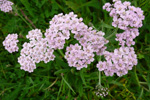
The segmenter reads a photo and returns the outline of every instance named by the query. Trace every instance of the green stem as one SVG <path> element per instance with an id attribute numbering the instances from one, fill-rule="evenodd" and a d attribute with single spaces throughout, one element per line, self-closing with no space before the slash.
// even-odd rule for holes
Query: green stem
<path id="1" fill-rule="evenodd" d="M 31 29 L 33 29 L 31 25 L 20 15 L 16 7 L 14 6 L 12 6 L 13 9 L 19 16 L 30 28 Z"/>
<path id="2" fill-rule="evenodd" d="M 149 83 L 145 82 L 138 82 L 141 84 L 147 85 Z"/>
<path id="3" fill-rule="evenodd" d="M 101 72 L 99 70 L 99 84 L 101 87 Z"/>
<path id="4" fill-rule="evenodd" d="M 58 52 L 62 55 L 60 56 L 64 57 L 64 52 L 63 54 L 62 50 L 58 49 Z"/>
<path id="5" fill-rule="evenodd" d="M 136 72 L 136 66 L 134 69 L 135 78 L 139 87 L 140 87 L 139 79 Z"/>
<path id="6" fill-rule="evenodd" d="M 101 71 L 99 71 L 99 84 L 101 88 Z M 101 56 L 99 56 L 98 62 L 101 61 Z"/>
<path id="7" fill-rule="evenodd" d="M 117 27 L 112 34 L 105 38 L 107 39 L 111 38 L 113 36 L 117 33 L 118 29 Z"/>
<path id="8" fill-rule="evenodd" d="M 67 84 L 70 89 L 70 91 L 71 89 L 73 93 L 76 94 L 75 92 L 70 85 L 65 79 L 62 74 L 62 77 L 63 81 Z"/>
<path id="9" fill-rule="evenodd" d="M 61 85 L 58 92 L 57 96 L 57 100 L 59 100 L 59 97 L 61 96 L 59 96 L 62 89 L 63 83 L 63 78 L 61 81 Z"/>

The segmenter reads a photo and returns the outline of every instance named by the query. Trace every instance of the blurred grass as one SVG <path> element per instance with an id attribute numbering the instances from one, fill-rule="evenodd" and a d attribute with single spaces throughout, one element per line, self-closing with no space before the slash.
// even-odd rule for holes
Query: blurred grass
<path id="1" fill-rule="evenodd" d="M 30 100 L 57 100 L 55 99 L 64 100 L 64 99 L 71 100 L 91 100 L 95 99 L 96 100 L 100 99 L 94 93 L 94 89 L 98 82 L 98 71 L 95 66 L 97 62 L 93 62 L 87 69 L 83 69 L 78 71 L 74 68 L 70 68 L 67 63 L 57 51 L 54 53 L 56 57 L 54 62 L 50 62 L 46 64 L 42 62 L 37 64 L 37 68 L 34 73 L 30 73 L 20 70 L 20 66 L 17 61 L 18 56 L 19 58 L 19 53 L 13 53 L 12 55 L 7 52 L 2 45 L 2 42 L 9 33 L 18 33 L 20 38 L 19 46 L 21 49 L 23 42 L 29 41 L 25 37 L 28 32 L 30 28 L 17 14 L 13 13 L 4 13 L 0 11 L 0 99 L 5 100 Z M 118 77 L 115 75 L 112 77 L 106 77 L 102 72 L 102 85 L 108 87 L 109 87 L 110 91 L 109 95 L 102 99 L 107 100 L 136 100 L 149 100 L 150 96 L 150 40 L 150 12 L 149 14 L 150 6 L 150 0 L 127 0 L 137 7 L 141 7 L 144 12 L 145 18 L 143 22 L 143 27 L 139 29 L 141 34 L 135 39 L 136 43 L 134 47 L 135 51 L 138 56 L 138 65 L 133 68 L 128 74 L 122 77 Z M 97 30 L 101 30 L 106 33 L 106 37 L 110 34 L 116 29 L 111 26 L 112 19 L 106 11 L 102 10 L 102 6 L 107 2 L 111 2 L 111 0 L 49 0 L 10 0 L 15 3 L 20 10 L 18 10 L 19 14 L 24 17 L 21 11 L 22 10 L 26 16 L 30 19 L 37 28 L 41 29 L 44 34 L 45 29 L 49 27 L 49 22 L 54 15 L 60 13 L 68 13 L 71 11 L 75 12 L 78 16 L 84 19 L 85 24 L 91 26 L 91 23 Z M 113 50 L 118 43 L 113 39 L 116 37 L 111 37 L 113 38 L 108 40 L 112 41 L 108 45 L 108 50 Z M 62 79 L 61 73 L 63 73 L 63 77 Z M 75 91 L 76 95 L 71 91 Z M 33 24 L 29 23 L 31 26 Z"/>

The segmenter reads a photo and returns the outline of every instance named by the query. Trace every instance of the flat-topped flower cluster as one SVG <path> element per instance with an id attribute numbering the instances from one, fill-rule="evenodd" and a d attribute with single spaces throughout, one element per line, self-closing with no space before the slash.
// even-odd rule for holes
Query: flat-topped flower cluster
<path id="1" fill-rule="evenodd" d="M 12 7 L 13 3 L 11 1 L 5 0 L 0 0 L 0 10 L 4 12 L 8 12 L 12 11 Z"/>
<path id="2" fill-rule="evenodd" d="M 36 63 L 40 63 L 38 62 L 43 61 L 46 63 L 50 61 L 54 60 L 55 56 L 53 54 L 54 50 L 60 49 L 64 49 L 65 40 L 68 40 L 70 38 L 70 34 L 73 34 L 75 39 L 79 40 L 80 46 L 79 44 L 71 45 L 66 50 L 65 57 L 70 67 L 76 67 L 78 71 L 79 70 L 84 67 L 87 68 L 87 65 L 94 61 L 94 52 L 95 52 L 100 55 L 101 54 L 102 55 L 106 48 L 104 45 L 109 42 L 103 37 L 104 33 L 100 31 L 98 32 L 92 28 L 87 26 L 82 21 L 84 20 L 81 18 L 77 18 L 77 15 L 72 12 L 68 14 L 63 15 L 62 13 L 54 16 L 50 22 L 49 21 L 50 25 L 49 27 L 44 34 L 45 38 L 44 39 L 40 29 L 36 29 L 29 31 L 28 35 L 26 36 L 30 41 L 29 43 L 25 43 L 23 44 L 23 48 L 21 51 L 21 56 L 17 59 L 20 64 L 22 69 L 29 72 L 33 72 L 34 69 L 36 69 Z"/>
<path id="3" fill-rule="evenodd" d="M 43 61 L 46 63 L 52 60 L 54 60 L 55 57 L 53 53 L 54 51 L 50 46 L 49 44 L 48 46 L 48 42 L 46 38 L 43 38 L 43 33 L 42 35 L 41 30 L 37 29 L 29 31 L 29 33 L 26 37 L 31 41 L 29 43 L 25 42 L 23 45 L 23 49 L 21 51 L 21 55 L 18 59 L 19 64 L 20 62 L 21 68 L 22 69 L 29 72 L 33 72 L 34 69 L 36 69 L 36 63 L 40 63 L 38 62 Z"/>
<path id="4" fill-rule="evenodd" d="M 13 33 L 14 34 L 8 34 L 8 35 L 3 42 L 3 45 L 8 52 L 10 53 L 18 51 L 19 47 L 18 49 L 17 43 L 19 42 L 18 39 L 18 35 Z"/>
<path id="5" fill-rule="evenodd" d="M 117 27 L 123 30 L 127 30 L 125 29 L 132 27 L 137 28 L 142 27 L 142 20 L 144 20 L 145 16 L 144 18 L 143 11 L 142 12 L 141 8 L 137 7 L 137 8 L 133 6 L 131 6 L 131 3 L 127 1 L 126 1 L 122 3 L 121 0 L 113 0 L 114 2 L 114 4 L 106 3 L 103 7 L 103 9 L 105 9 L 109 12 L 111 13 L 109 14 L 112 18 L 113 16 L 113 19 L 112 26 Z"/>
<path id="6" fill-rule="evenodd" d="M 121 0 L 113 0 L 114 3 L 113 4 L 107 3 L 103 6 L 103 9 L 106 9 L 109 13 L 110 11 L 109 15 L 114 18 L 113 19 L 112 26 L 117 27 L 120 29 L 125 30 L 123 33 L 117 34 L 115 35 L 117 36 L 116 41 L 119 41 L 119 44 L 122 46 L 126 46 L 124 45 L 130 46 L 135 44 L 136 43 L 132 40 L 135 39 L 139 34 L 138 28 L 142 27 L 143 26 L 142 21 L 144 20 L 145 16 L 143 15 L 143 11 L 140 9 L 142 8 L 131 6 L 131 3 L 127 1 L 126 1 L 122 3 Z"/>
<path id="7" fill-rule="evenodd" d="M 78 40 L 80 42 L 73 45 L 71 44 L 70 46 L 66 47 L 66 52 L 64 57 L 67 61 L 70 67 L 74 67 L 78 70 L 82 69 L 83 68 L 87 68 L 88 64 L 89 64 L 94 61 L 94 54 L 100 56 L 104 55 L 106 61 L 99 61 L 97 65 L 95 66 L 97 67 L 99 71 L 104 71 L 105 75 L 108 76 L 113 76 L 115 72 L 119 77 L 128 73 L 128 70 L 131 70 L 134 65 L 137 65 L 137 56 L 134 51 L 134 48 L 130 46 L 135 44 L 136 43 L 132 40 L 135 39 L 139 34 L 138 28 L 142 26 L 142 20 L 144 20 L 144 18 L 143 11 L 139 8 L 133 6 L 132 7 L 130 2 L 125 2 L 123 3 L 119 0 L 113 0 L 114 4 L 107 3 L 102 7 L 107 10 L 113 18 L 112 26 L 117 27 L 125 31 L 122 33 L 116 34 L 116 41 L 118 41 L 121 46 L 120 48 L 116 49 L 112 52 L 107 51 L 105 46 L 109 41 L 104 38 L 105 33 L 101 31 L 98 31 L 93 28 L 86 25 L 84 23 L 82 18 L 77 18 L 77 15 L 72 12 L 68 14 L 63 15 L 62 13 L 55 15 L 49 23 L 50 25 L 48 29 L 47 28 L 45 32 L 43 35 L 40 29 L 34 29 L 28 32 L 28 35 L 25 37 L 30 40 L 28 43 L 26 41 L 23 45 L 23 49 L 22 47 L 20 58 L 19 56 L 18 61 L 20 64 L 22 69 L 29 72 L 33 72 L 36 67 L 36 63 L 43 61 L 46 63 L 55 59 L 55 55 L 53 53 L 55 50 L 60 49 L 64 49 L 64 47 L 66 40 L 70 39 L 71 36 L 74 36 L 74 39 Z M 6 36 L 6 40 L 2 43 L 5 47 L 10 53 L 14 52 L 18 50 L 18 48 L 16 44 L 18 42 L 15 37 L 7 38 Z M 14 38 L 15 42 L 11 42 L 9 41 L 13 41 Z"/>
<path id="8" fill-rule="evenodd" d="M 134 39 L 139 35 L 139 31 L 138 28 L 141 27 L 142 27 L 142 20 L 144 20 L 143 10 L 142 12 L 141 8 L 137 8 L 133 6 L 131 6 L 131 3 L 126 1 L 122 3 L 121 0 L 113 0 L 113 4 L 107 3 L 103 6 L 103 9 L 106 9 L 106 11 L 110 12 L 109 15 L 114 18 L 113 19 L 112 26 L 113 26 L 125 31 L 122 33 L 116 34 L 116 41 L 119 41 L 119 45 L 121 45 L 121 47 L 117 49 L 114 50 L 114 52 L 105 51 L 104 54 L 106 61 L 99 61 L 99 63 L 97 65 L 98 70 L 100 71 L 104 71 L 105 75 L 108 76 L 113 76 L 115 72 L 119 77 L 128 73 L 128 70 L 131 70 L 134 65 L 137 65 L 137 55 L 136 55 L 133 47 L 129 47 L 131 46 L 135 44 L 136 43 L 132 40 Z"/>
<path id="9" fill-rule="evenodd" d="M 134 51 L 134 48 L 132 47 L 120 47 L 119 49 L 115 49 L 114 52 L 111 52 L 105 51 L 104 55 L 106 60 L 107 61 L 102 61 L 104 62 L 100 61 L 97 65 L 97 69 L 98 67 L 99 71 L 104 71 L 105 75 L 108 76 L 113 76 L 115 72 L 118 76 L 120 76 L 124 75 L 128 73 L 128 70 L 131 70 L 134 65 L 137 65 L 137 56 Z"/>
<path id="10" fill-rule="evenodd" d="M 77 70 L 79 70 L 84 67 L 87 68 L 87 64 L 89 64 L 94 61 L 94 57 L 93 50 L 91 46 L 91 45 L 84 46 L 83 48 L 78 44 L 74 44 L 76 45 L 71 45 L 68 47 L 67 48 L 67 49 L 65 56 L 66 60 L 67 59 L 69 66 L 72 66 L 77 68 Z"/>

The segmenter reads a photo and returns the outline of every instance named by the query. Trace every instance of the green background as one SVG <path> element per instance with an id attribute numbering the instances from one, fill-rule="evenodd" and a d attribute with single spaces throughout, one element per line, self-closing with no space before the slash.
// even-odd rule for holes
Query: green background
<path id="1" fill-rule="evenodd" d="M 128 72 L 128 74 L 121 77 L 115 75 L 112 77 L 106 77 L 102 71 L 102 85 L 109 88 L 110 92 L 106 97 L 102 98 L 96 96 L 94 92 L 95 88 L 98 83 L 98 70 L 96 67 L 97 61 L 95 61 L 89 65 L 87 69 L 83 68 L 82 70 L 78 71 L 74 68 L 68 66 L 67 61 L 60 55 L 58 51 L 53 52 L 56 56 L 55 61 L 46 64 L 43 62 L 39 63 L 33 73 L 29 73 L 22 70 L 20 70 L 20 66 L 16 59 L 21 55 L 18 53 L 13 53 L 11 54 L 6 51 L 3 46 L 2 43 L 7 35 L 11 33 L 19 33 L 19 51 L 21 50 L 23 42 L 29 42 L 25 37 L 31 29 L 32 26 L 33 30 L 35 27 L 42 30 L 43 34 L 49 26 L 49 21 L 57 14 L 62 13 L 66 14 L 72 11 L 80 17 L 82 17 L 84 22 L 86 25 L 95 27 L 95 29 L 100 30 L 106 33 L 105 37 L 106 37 L 113 33 L 116 29 L 111 26 L 112 20 L 108 12 L 102 9 L 102 6 L 107 2 L 113 2 L 110 0 L 11 0 L 17 8 L 18 14 L 15 11 L 7 13 L 0 11 L 0 99 L 5 100 L 97 100 L 101 99 L 108 100 L 148 100 L 150 97 L 150 33 L 150 0 L 130 0 L 133 6 L 140 7 L 144 11 L 145 19 L 143 22 L 143 27 L 139 29 L 140 34 L 135 40 L 136 44 L 133 46 L 137 55 L 138 59 L 138 65 L 134 66 L 132 70 Z M 113 51 L 114 49 L 119 47 L 117 42 L 115 40 L 115 36 L 113 36 L 107 46 L 109 51 Z M 20 18 L 21 15 L 25 19 L 27 23 Z M 29 24 L 28 18 L 31 22 Z M 122 32 L 119 29 L 118 32 Z M 65 52 L 65 49 L 62 51 Z"/>

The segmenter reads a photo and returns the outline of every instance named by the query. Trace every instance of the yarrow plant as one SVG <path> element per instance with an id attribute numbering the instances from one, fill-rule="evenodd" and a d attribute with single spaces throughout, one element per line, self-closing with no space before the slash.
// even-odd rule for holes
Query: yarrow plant
<path id="1" fill-rule="evenodd" d="M 115 40 L 119 42 L 120 47 L 115 49 L 113 52 L 108 51 L 106 45 L 109 41 L 104 37 L 105 33 L 101 31 L 96 30 L 92 27 L 89 27 L 83 23 L 83 18 L 78 18 L 77 15 L 72 12 L 65 14 L 61 13 L 57 15 L 55 15 L 49 23 L 50 24 L 48 30 L 47 28 L 44 34 L 43 34 L 40 29 L 33 29 L 29 31 L 26 37 L 30 41 L 24 43 L 20 54 L 21 54 L 18 60 L 21 66 L 20 68 L 31 73 L 36 69 L 36 64 L 42 61 L 45 63 L 52 61 L 54 61 L 55 57 L 54 52 L 56 50 L 66 49 L 65 55 L 62 54 L 68 63 L 69 67 L 74 67 L 78 70 L 81 70 L 83 68 L 87 68 L 89 64 L 90 64 L 94 61 L 94 57 L 100 57 L 104 55 L 105 61 L 98 59 L 97 67 L 99 72 L 99 83 L 96 87 L 95 95 L 103 97 L 108 95 L 109 90 L 101 85 L 101 71 L 105 71 L 104 72 L 106 76 L 112 76 L 116 73 L 120 77 L 128 73 L 128 70 L 132 70 L 133 66 L 137 64 L 137 55 L 136 55 L 133 47 L 130 47 L 135 44 L 134 40 L 139 34 L 138 28 L 142 27 L 142 22 L 144 19 L 143 11 L 137 7 L 131 6 L 131 3 L 126 1 L 122 3 L 120 0 L 113 0 L 113 4 L 107 3 L 102 8 L 109 12 L 110 12 L 110 16 L 113 17 L 112 27 L 113 26 L 120 29 L 124 31 L 123 33 L 118 33 Z M 10 53 L 18 51 L 17 42 L 18 42 L 17 38 L 18 34 L 13 34 L 7 36 L 3 43 L 5 47 Z M 72 36 L 78 41 L 76 44 L 65 45 L 66 41 L 70 39 Z M 2 8 L 2 5 L 8 1 L 6 0 L 0 0 L 0 8 Z M 11 11 L 9 7 L 4 11 L 6 12 Z M 10 7 L 14 3 L 9 3 Z"/>
<path id="2" fill-rule="evenodd" d="M 115 72 L 119 77 L 128 73 L 128 70 L 131 70 L 134 65 L 137 65 L 137 56 L 134 51 L 134 48 L 132 47 L 120 47 L 119 49 L 115 49 L 114 52 L 110 52 L 106 51 L 104 54 L 106 61 L 102 62 L 101 60 L 97 65 L 97 69 L 98 67 L 99 71 L 104 71 L 105 75 L 108 76 L 113 76 Z"/>
<path id="3" fill-rule="evenodd" d="M 8 12 L 12 11 L 12 7 L 13 3 L 11 1 L 5 0 L 0 0 L 0 10 L 4 12 Z"/>
<path id="4" fill-rule="evenodd" d="M 38 62 L 43 61 L 46 63 L 50 61 L 54 60 L 55 56 L 53 55 L 53 51 L 54 51 L 48 44 L 48 42 L 46 38 L 41 38 L 43 37 L 43 33 L 42 35 L 41 30 L 37 29 L 35 29 L 28 32 L 30 33 L 26 36 L 30 41 L 29 43 L 25 42 L 23 45 L 23 49 L 21 51 L 21 55 L 18 59 L 19 64 L 20 62 L 21 68 L 22 69 L 29 72 L 33 72 L 34 70 L 35 68 L 36 70 L 36 63 L 40 63 Z"/>
<path id="5" fill-rule="evenodd" d="M 114 4 L 106 3 L 103 7 L 103 9 L 106 9 L 109 13 L 110 11 L 110 16 L 114 18 L 113 19 L 112 26 L 117 27 L 123 30 L 127 30 L 125 29 L 132 27 L 137 28 L 142 27 L 142 20 L 144 20 L 145 16 L 144 18 L 143 11 L 142 12 L 141 8 L 137 7 L 137 8 L 133 6 L 131 6 L 131 3 L 127 1 L 126 1 L 122 3 L 121 0 L 113 0 Z"/>
<path id="6" fill-rule="evenodd" d="M 8 35 L 3 42 L 3 45 L 8 52 L 10 53 L 17 52 L 19 48 L 17 45 L 18 41 L 19 43 L 18 36 L 19 35 L 12 33 L 14 34 L 8 34 Z"/>
<path id="7" fill-rule="evenodd" d="M 72 66 L 77 68 L 77 70 L 79 70 L 84 67 L 87 68 L 87 64 L 89 64 L 94 61 L 94 57 L 93 59 L 94 56 L 92 47 L 89 45 L 88 45 L 84 47 L 83 46 L 83 51 L 82 48 L 80 45 L 76 44 L 74 45 L 70 45 L 70 47 L 67 47 L 67 51 L 65 55 L 65 59 L 66 58 L 68 62 L 70 67 Z"/>
<path id="8" fill-rule="evenodd" d="M 109 91 L 108 88 L 102 87 L 101 85 L 97 85 L 95 88 L 95 92 L 96 96 L 100 97 L 104 98 L 103 97 L 107 96 Z"/>
<path id="9" fill-rule="evenodd" d="M 106 3 L 103 7 L 103 9 L 106 9 L 106 11 L 110 12 L 110 16 L 114 18 L 113 19 L 112 26 L 117 27 L 120 29 L 125 30 L 123 33 L 117 34 L 116 35 L 116 41 L 119 41 L 119 45 L 123 46 L 127 45 L 128 46 L 134 45 L 136 43 L 132 40 L 135 39 L 139 34 L 138 28 L 142 27 L 143 26 L 142 21 L 144 20 L 145 16 L 143 15 L 143 11 L 140 9 L 142 8 L 131 6 L 131 3 L 127 1 L 126 1 L 122 3 L 121 0 L 113 0 L 114 4 Z"/>

